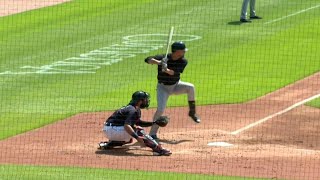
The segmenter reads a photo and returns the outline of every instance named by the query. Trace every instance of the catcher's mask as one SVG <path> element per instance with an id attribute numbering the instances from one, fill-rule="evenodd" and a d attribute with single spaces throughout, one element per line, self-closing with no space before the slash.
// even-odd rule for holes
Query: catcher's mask
<path id="1" fill-rule="evenodd" d="M 134 105 L 136 105 L 140 100 L 144 100 L 140 106 L 141 109 L 148 108 L 149 106 L 150 101 L 150 97 L 149 93 L 142 91 L 137 91 L 132 94 L 132 99 L 129 104 Z"/>

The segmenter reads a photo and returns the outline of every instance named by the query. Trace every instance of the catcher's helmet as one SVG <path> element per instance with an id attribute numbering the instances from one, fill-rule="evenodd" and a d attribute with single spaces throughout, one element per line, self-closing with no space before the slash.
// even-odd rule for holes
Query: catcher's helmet
<path id="1" fill-rule="evenodd" d="M 142 91 L 137 91 L 132 94 L 132 98 L 129 104 L 134 105 L 135 105 L 141 100 L 146 99 L 146 101 L 140 105 L 140 108 L 143 109 L 149 107 L 150 100 L 150 96 L 149 93 Z"/>
<path id="2" fill-rule="evenodd" d="M 187 51 L 186 44 L 185 46 L 184 42 L 180 41 L 178 42 L 174 42 L 171 46 L 172 52 L 175 52 L 177 50 L 182 50 Z"/>

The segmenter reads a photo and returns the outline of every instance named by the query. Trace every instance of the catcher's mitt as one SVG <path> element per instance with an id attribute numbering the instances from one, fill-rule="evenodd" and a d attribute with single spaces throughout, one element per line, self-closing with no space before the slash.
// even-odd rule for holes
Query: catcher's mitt
<path id="1" fill-rule="evenodd" d="M 168 123 L 170 119 L 168 118 L 170 117 L 164 116 L 160 116 L 154 123 L 160 126 L 161 127 L 165 127 Z"/>

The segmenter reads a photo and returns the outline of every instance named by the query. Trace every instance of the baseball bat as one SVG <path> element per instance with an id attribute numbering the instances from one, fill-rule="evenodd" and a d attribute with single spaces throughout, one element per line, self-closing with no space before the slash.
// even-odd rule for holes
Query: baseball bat
<path id="1" fill-rule="evenodd" d="M 166 61 L 167 60 L 167 57 L 169 52 L 170 46 L 172 39 L 174 31 L 174 27 L 172 26 L 169 32 L 169 34 L 167 44 L 167 48 L 165 56 Z M 164 62 L 166 63 L 168 62 Z"/>

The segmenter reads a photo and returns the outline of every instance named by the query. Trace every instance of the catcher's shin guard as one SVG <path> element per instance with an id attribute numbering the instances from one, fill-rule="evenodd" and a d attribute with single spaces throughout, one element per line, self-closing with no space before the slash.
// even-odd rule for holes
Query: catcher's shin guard
<path id="1" fill-rule="evenodd" d="M 160 144 L 155 141 L 151 136 L 146 134 L 143 129 L 139 129 L 138 128 L 137 133 L 139 136 L 143 136 L 144 138 L 144 144 L 148 147 L 149 147 L 153 150 L 153 154 L 159 156 L 168 156 L 172 154 L 173 153 L 169 150 L 162 148 Z"/>
<path id="2" fill-rule="evenodd" d="M 139 136 L 143 136 L 144 138 L 144 144 L 148 147 L 152 148 L 152 149 L 158 146 L 159 145 L 156 141 L 156 140 L 153 139 L 150 135 L 146 134 L 144 130 L 142 129 L 137 129 L 137 133 Z"/>
<path id="3" fill-rule="evenodd" d="M 166 149 L 162 148 L 160 144 L 156 141 L 149 135 L 145 133 L 143 129 L 139 129 L 138 128 L 137 133 L 139 136 L 143 136 L 144 138 L 144 144 L 148 147 L 152 149 L 153 153 L 153 155 L 160 156 L 169 156 L 173 153 L 171 151 Z"/>

